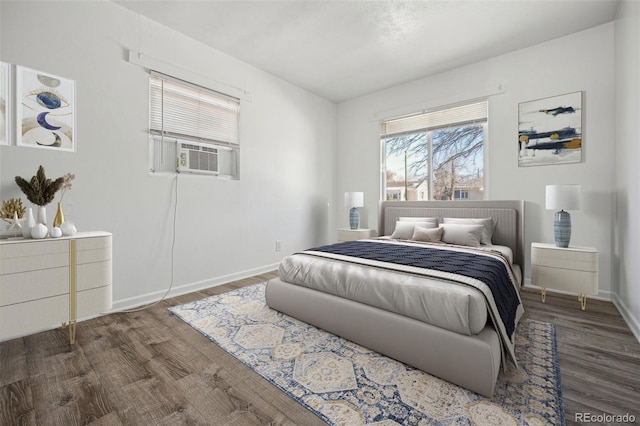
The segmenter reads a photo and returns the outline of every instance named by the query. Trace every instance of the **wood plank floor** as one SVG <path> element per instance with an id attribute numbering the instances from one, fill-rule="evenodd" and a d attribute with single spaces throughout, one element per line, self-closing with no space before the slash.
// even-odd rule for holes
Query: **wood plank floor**
<path id="1" fill-rule="evenodd" d="M 282 425 L 323 425 L 322 421 L 168 311 L 168 307 L 267 280 L 276 274 L 265 274 L 167 300 L 140 312 L 113 314 L 79 323 L 76 344 L 70 347 L 66 332 L 58 329 L 0 343 L 0 425 Z M 633 414 L 640 425 L 640 347 L 612 303 L 588 300 L 587 311 L 582 312 L 575 297 L 547 294 L 547 303 L 541 304 L 539 292 L 523 290 L 526 317 L 556 323 L 567 424 L 576 424 L 575 413 L 608 414 Z"/>

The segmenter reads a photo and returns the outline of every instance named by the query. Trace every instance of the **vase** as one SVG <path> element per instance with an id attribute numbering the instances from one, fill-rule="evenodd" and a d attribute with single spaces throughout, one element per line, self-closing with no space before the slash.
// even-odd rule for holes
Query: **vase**
<path id="1" fill-rule="evenodd" d="M 37 221 L 36 219 L 37 224 L 44 224 L 46 227 L 47 223 L 46 206 L 39 206 L 37 212 Z"/>
<path id="2" fill-rule="evenodd" d="M 47 237 L 48 233 L 49 232 L 47 226 L 41 223 L 37 223 L 31 230 L 31 237 L 34 239 L 43 239 Z"/>
<path id="3" fill-rule="evenodd" d="M 64 222 L 60 227 L 63 236 L 71 236 L 76 234 L 77 230 L 75 226 L 72 222 Z"/>
<path id="4" fill-rule="evenodd" d="M 32 208 L 28 208 L 22 224 L 22 233 L 23 237 L 28 238 L 32 237 L 31 236 L 31 228 L 33 228 L 36 224 L 35 218 L 34 217 Z"/>
<path id="5" fill-rule="evenodd" d="M 64 221 L 64 216 L 61 203 L 59 202 L 57 205 L 57 209 L 56 214 L 54 218 L 53 225 L 55 227 L 60 227 L 60 226 Z"/>

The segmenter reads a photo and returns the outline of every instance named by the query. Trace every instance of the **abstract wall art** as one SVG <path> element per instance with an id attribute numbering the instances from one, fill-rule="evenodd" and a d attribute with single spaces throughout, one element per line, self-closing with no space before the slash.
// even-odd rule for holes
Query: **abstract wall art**
<path id="1" fill-rule="evenodd" d="M 16 66 L 16 140 L 18 146 L 22 146 L 64 151 L 76 151 L 75 130 L 75 81 L 20 66 Z"/>
<path id="2" fill-rule="evenodd" d="M 583 137 L 582 132 L 582 91 L 519 103 L 518 112 L 518 166 L 531 166 L 576 163 L 582 162 Z"/>
<path id="3" fill-rule="evenodd" d="M 8 63 L 0 62 L 0 145 L 8 145 L 10 142 L 9 124 L 10 116 L 10 103 L 9 105 L 10 97 L 10 79 L 10 66 Z"/>

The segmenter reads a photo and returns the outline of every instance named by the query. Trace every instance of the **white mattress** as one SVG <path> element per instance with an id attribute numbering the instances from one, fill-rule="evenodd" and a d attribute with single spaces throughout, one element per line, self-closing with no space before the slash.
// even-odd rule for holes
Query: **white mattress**
<path id="1" fill-rule="evenodd" d="M 302 254 L 294 254 L 283 259 L 279 269 L 279 273 L 281 280 L 356 301 L 418 320 L 435 326 L 466 335 L 478 334 L 486 325 L 488 316 L 486 301 L 483 294 L 473 287 L 432 278 L 422 277 L 377 268 L 370 266 L 353 264 Z"/>

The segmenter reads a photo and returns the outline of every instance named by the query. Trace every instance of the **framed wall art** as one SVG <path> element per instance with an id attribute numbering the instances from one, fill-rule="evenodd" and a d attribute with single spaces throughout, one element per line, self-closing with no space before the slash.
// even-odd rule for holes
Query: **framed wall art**
<path id="1" fill-rule="evenodd" d="M 75 81 L 20 66 L 16 66 L 16 142 L 18 146 L 30 147 L 72 152 L 76 150 L 75 129 Z"/>
<path id="2" fill-rule="evenodd" d="M 10 104 L 10 64 L 2 62 L 0 62 L 0 145 L 6 145 L 10 144 L 10 119 L 11 121 L 10 112 L 11 111 Z"/>
<path id="3" fill-rule="evenodd" d="M 518 166 L 531 166 L 576 163 L 582 162 L 582 148 L 583 144 L 582 127 L 582 91 L 520 103 L 518 109 Z"/>

